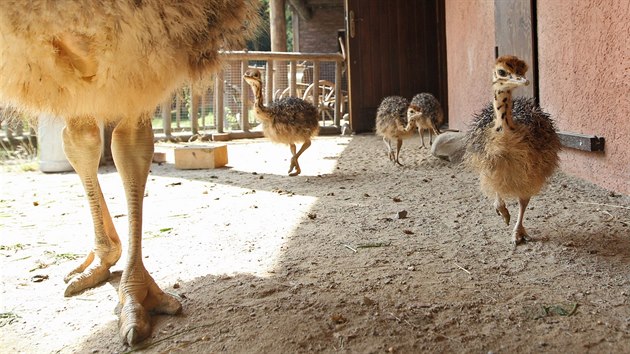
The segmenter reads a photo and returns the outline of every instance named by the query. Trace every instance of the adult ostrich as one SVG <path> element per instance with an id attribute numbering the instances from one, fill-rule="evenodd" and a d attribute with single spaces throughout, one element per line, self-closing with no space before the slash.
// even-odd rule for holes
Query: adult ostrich
<path id="1" fill-rule="evenodd" d="M 141 249 L 143 196 L 153 152 L 153 138 L 150 113 L 166 96 L 187 79 L 196 80 L 219 67 L 218 49 L 241 48 L 257 26 L 258 0 L 100 0 L 2 0 L 0 6 L 0 102 L 35 113 L 44 112 L 65 118 L 66 127 L 63 132 L 64 151 L 83 183 L 94 223 L 95 245 L 84 261 L 66 277 L 67 287 L 64 295 L 69 296 L 104 282 L 110 275 L 109 268 L 118 261 L 122 252 L 121 244 L 99 186 L 97 172 L 102 146 L 98 122 L 113 124 L 112 151 L 114 161 L 123 181 L 128 206 L 129 224 L 129 243 L 126 265 L 119 285 L 120 334 L 127 343 L 132 345 L 146 338 L 151 331 L 149 312 L 176 314 L 182 309 L 179 301 L 161 290 L 144 267 Z"/>

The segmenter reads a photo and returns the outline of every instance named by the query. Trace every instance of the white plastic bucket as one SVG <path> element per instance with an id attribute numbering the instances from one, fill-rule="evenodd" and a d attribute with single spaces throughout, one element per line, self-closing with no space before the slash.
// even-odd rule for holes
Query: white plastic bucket
<path id="1" fill-rule="evenodd" d="M 64 119 L 43 114 L 39 116 L 38 129 L 38 136 L 39 166 L 41 171 L 49 173 L 56 172 L 64 172 L 73 171 L 73 168 L 67 159 L 63 150 L 62 141 L 62 131 L 65 125 Z"/>

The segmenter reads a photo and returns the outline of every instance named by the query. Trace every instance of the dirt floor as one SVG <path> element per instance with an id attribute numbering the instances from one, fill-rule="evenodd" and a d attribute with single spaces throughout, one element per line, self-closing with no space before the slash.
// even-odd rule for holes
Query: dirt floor
<path id="1" fill-rule="evenodd" d="M 558 172 L 540 195 L 532 199 L 524 223 L 536 241 L 514 248 L 510 244 L 511 225 L 507 227 L 478 188 L 477 177 L 463 168 L 432 157 L 420 147 L 418 137 L 404 143 L 401 159 L 405 166 L 395 166 L 387 159 L 382 141 L 371 134 L 351 137 L 319 137 L 301 158 L 302 176 L 287 177 L 289 149 L 262 139 L 229 142 L 229 167 L 212 170 L 181 171 L 171 164 L 153 165 L 146 192 L 143 251 L 146 267 L 163 289 L 180 297 L 184 312 L 178 316 L 155 316 L 152 336 L 135 349 L 121 344 L 114 310 L 124 258 L 114 268 L 109 282 L 71 298 L 63 298 L 63 276 L 92 245 L 91 224 L 82 188 L 75 173 L 49 174 L 4 170 L 0 176 L 0 259 L 1 277 L 0 310 L 0 352 L 51 353 L 185 352 L 282 353 L 310 352 L 395 353 L 445 352 L 498 353 L 532 352 L 541 353 L 630 353 L 630 199 Z M 101 167 L 101 183 L 117 227 L 126 246 L 127 215 L 121 182 L 113 166 Z M 163 144 L 156 149 L 172 153 L 172 146 Z M 507 205 L 515 219 L 516 203 Z"/>

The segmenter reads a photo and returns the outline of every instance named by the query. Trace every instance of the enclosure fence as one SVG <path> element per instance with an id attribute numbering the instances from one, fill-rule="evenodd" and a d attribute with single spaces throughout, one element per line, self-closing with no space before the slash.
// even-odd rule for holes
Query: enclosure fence
<path id="1" fill-rule="evenodd" d="M 189 86 L 180 88 L 174 95 L 156 109 L 153 119 L 155 137 L 170 139 L 197 136 L 210 137 L 214 140 L 224 140 L 262 136 L 260 124 L 255 118 L 253 108 L 254 94 L 243 78 L 243 74 L 249 69 L 258 69 L 262 75 L 264 104 L 288 96 L 299 97 L 316 105 L 319 112 L 321 133 L 327 134 L 339 133 L 342 117 L 348 110 L 347 82 L 344 67 L 344 55 L 340 53 L 296 53 L 286 52 L 233 51 L 221 53 L 224 63 L 222 70 L 214 75 L 212 86 L 198 93 Z"/>
<path id="2" fill-rule="evenodd" d="M 318 109 L 320 121 L 320 134 L 340 134 L 341 119 L 348 111 L 347 77 L 345 73 L 345 53 L 312 53 L 241 51 L 220 52 L 224 64 L 221 70 L 213 75 L 209 86 L 202 90 L 193 90 L 191 86 L 183 86 L 164 102 L 157 107 L 153 114 L 152 123 L 156 139 L 176 140 L 183 141 L 198 136 L 214 140 L 225 140 L 263 136 L 260 125 L 256 119 L 253 110 L 254 94 L 243 78 L 243 74 L 250 69 L 258 69 L 262 74 L 264 86 L 263 90 L 264 104 L 268 105 L 272 101 L 288 96 L 299 97 L 316 105 Z M 0 117 L 0 141 L 5 150 L 24 141 L 36 142 L 36 129 L 25 120 L 14 119 L 12 124 Z"/>

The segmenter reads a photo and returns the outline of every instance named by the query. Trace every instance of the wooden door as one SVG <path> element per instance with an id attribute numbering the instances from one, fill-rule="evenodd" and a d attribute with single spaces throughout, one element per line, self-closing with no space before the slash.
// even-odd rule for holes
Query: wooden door
<path id="1" fill-rule="evenodd" d="M 415 94 L 422 92 L 432 93 L 441 103 L 447 118 L 446 53 L 444 15 L 444 0 L 345 0 L 347 46 L 348 50 L 350 109 L 352 130 L 359 133 L 373 131 L 375 124 L 375 112 L 382 99 L 387 96 L 398 95 L 411 99 Z"/>
<path id="2" fill-rule="evenodd" d="M 497 56 L 508 55 L 515 55 L 524 60 L 528 63 L 529 69 L 526 76 L 532 82 L 529 86 L 520 88 L 514 91 L 514 96 L 538 97 L 538 80 L 537 55 L 536 32 L 535 0 L 495 0 L 495 37 L 496 47 L 495 52 Z"/>

